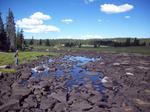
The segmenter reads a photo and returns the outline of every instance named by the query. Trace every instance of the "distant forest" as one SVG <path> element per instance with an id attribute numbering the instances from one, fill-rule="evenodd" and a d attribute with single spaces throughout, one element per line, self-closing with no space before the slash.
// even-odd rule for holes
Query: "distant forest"
<path id="1" fill-rule="evenodd" d="M 85 40 L 75 39 L 42 39 L 44 40 L 40 39 L 39 40 L 35 39 L 32 36 L 32 39 L 27 39 L 25 40 L 27 45 L 36 45 L 49 46 L 53 46 L 60 45 L 66 47 L 79 47 L 79 48 L 83 46 L 81 45 L 91 45 L 96 48 L 97 47 L 105 46 L 120 47 L 137 46 L 150 46 L 150 39 L 146 39 L 130 38 L 120 38 L 104 39 L 89 39 Z"/>

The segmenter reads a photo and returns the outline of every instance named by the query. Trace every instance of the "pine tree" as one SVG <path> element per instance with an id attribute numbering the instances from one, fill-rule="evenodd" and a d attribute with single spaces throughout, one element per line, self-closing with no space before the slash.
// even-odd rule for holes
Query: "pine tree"
<path id="1" fill-rule="evenodd" d="M 50 44 L 49 39 L 46 39 L 46 43 L 45 44 L 46 46 L 50 46 Z"/>
<path id="2" fill-rule="evenodd" d="M 29 43 L 31 45 L 35 44 L 34 43 L 34 39 L 33 36 Z"/>
<path id="3" fill-rule="evenodd" d="M 133 44 L 134 42 L 134 46 L 139 46 L 140 44 L 140 40 L 136 38 L 135 37 Z"/>
<path id="4" fill-rule="evenodd" d="M 16 42 L 17 46 L 17 49 L 23 50 L 24 48 L 24 39 L 23 30 L 22 28 L 20 32 L 18 29 L 17 34 Z"/>
<path id="5" fill-rule="evenodd" d="M 125 44 L 126 46 L 130 46 L 131 44 L 131 39 L 129 38 L 127 38 Z"/>
<path id="6" fill-rule="evenodd" d="M 13 12 L 9 9 L 7 20 L 6 25 L 6 35 L 7 33 L 8 40 L 10 43 L 10 50 L 13 51 L 16 49 L 15 41 L 16 39 L 16 32 L 14 19 Z"/>
<path id="7" fill-rule="evenodd" d="M 39 45 L 42 45 L 42 40 L 40 38 L 39 43 Z"/>
<path id="8" fill-rule="evenodd" d="M 20 34 L 20 38 L 21 46 L 21 50 L 25 49 L 24 48 L 24 40 L 23 29 L 21 29 Z"/>
<path id="9" fill-rule="evenodd" d="M 5 31 L 4 30 L 4 26 L 1 16 L 1 12 L 0 14 L 0 50 L 5 51 L 7 51 L 9 48 L 7 41 L 7 37 Z"/>

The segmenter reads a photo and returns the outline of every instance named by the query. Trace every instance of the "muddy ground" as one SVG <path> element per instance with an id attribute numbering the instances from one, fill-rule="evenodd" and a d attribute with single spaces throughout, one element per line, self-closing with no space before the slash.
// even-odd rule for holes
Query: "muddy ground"
<path id="1" fill-rule="evenodd" d="M 150 56 L 146 56 L 137 54 L 117 53 L 101 53 L 93 51 L 92 52 L 84 51 L 80 52 L 76 51 L 77 52 L 69 52 L 62 55 L 53 59 L 57 60 L 50 67 L 50 72 L 54 72 L 58 69 L 56 65 L 63 64 L 58 60 L 65 55 L 84 56 L 98 58 L 102 58 L 96 61 L 84 64 L 81 68 L 87 69 L 93 73 L 92 75 L 97 72 L 100 72 L 102 77 L 101 81 L 104 88 L 100 91 L 97 91 L 93 86 L 91 82 L 87 80 L 87 84 L 78 85 L 74 85 L 69 91 L 66 86 L 66 82 L 70 79 L 68 71 L 64 68 L 64 75 L 56 78 L 53 74 L 48 77 L 37 78 L 33 77 L 32 78 L 31 69 L 41 64 L 44 60 L 48 60 L 48 57 L 41 57 L 39 60 L 24 64 L 17 67 L 17 74 L 0 74 L 0 112 L 149 112 L 150 108 Z"/>

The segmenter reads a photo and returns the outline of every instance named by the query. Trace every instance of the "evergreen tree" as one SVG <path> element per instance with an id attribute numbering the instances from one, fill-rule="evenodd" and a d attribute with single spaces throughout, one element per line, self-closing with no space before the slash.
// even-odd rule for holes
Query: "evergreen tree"
<path id="1" fill-rule="evenodd" d="M 134 40 L 134 46 L 139 46 L 140 44 L 140 40 L 136 38 Z"/>
<path id="2" fill-rule="evenodd" d="M 29 43 L 31 45 L 35 44 L 34 43 L 34 39 L 33 36 Z"/>
<path id="3" fill-rule="evenodd" d="M 22 31 L 18 31 L 17 34 L 16 42 L 17 46 L 18 49 L 23 50 L 25 45 L 24 44 L 24 40 L 23 29 L 20 30 Z"/>
<path id="4" fill-rule="evenodd" d="M 131 44 L 131 39 L 129 38 L 127 38 L 125 44 L 126 46 L 130 46 Z"/>
<path id="5" fill-rule="evenodd" d="M 40 38 L 39 43 L 39 45 L 42 45 L 42 40 Z"/>
<path id="6" fill-rule="evenodd" d="M 45 45 L 47 46 L 51 46 L 50 45 L 49 39 L 46 39 Z"/>
<path id="7" fill-rule="evenodd" d="M 14 19 L 13 12 L 9 9 L 7 20 L 6 25 L 6 32 L 8 39 L 8 40 L 10 43 L 10 50 L 13 51 L 15 50 L 16 46 L 15 47 L 15 42 L 16 38 L 15 40 L 16 36 L 16 32 Z"/>
<path id="8" fill-rule="evenodd" d="M 0 50 L 5 51 L 7 51 L 9 48 L 7 41 L 7 37 L 5 31 L 4 30 L 4 26 L 1 16 L 1 12 L 0 14 Z"/>

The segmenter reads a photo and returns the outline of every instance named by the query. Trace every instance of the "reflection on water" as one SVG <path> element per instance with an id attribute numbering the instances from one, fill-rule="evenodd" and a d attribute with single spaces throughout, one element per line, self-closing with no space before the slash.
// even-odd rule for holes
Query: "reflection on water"
<path id="1" fill-rule="evenodd" d="M 68 88 L 72 88 L 74 86 L 80 86 L 84 85 L 88 82 L 92 83 L 93 86 L 96 90 L 101 91 L 103 90 L 103 86 L 101 82 L 101 74 L 99 72 L 95 72 L 89 71 L 82 67 L 82 65 L 89 63 L 91 63 L 95 61 L 101 59 L 99 58 L 92 58 L 80 56 L 73 56 L 67 55 L 62 58 L 59 59 L 59 63 L 58 60 L 54 60 L 50 59 L 49 58 L 48 63 L 42 63 L 44 64 L 39 66 L 46 66 L 50 68 L 53 67 L 52 64 L 55 65 L 56 70 L 54 71 L 48 71 L 50 70 L 45 67 L 45 70 L 44 68 L 43 72 L 38 73 L 36 70 L 32 69 L 32 77 L 40 78 L 43 77 L 47 77 L 51 75 L 53 75 L 59 78 L 60 77 L 62 77 L 66 75 L 68 75 L 72 78 L 69 78 L 66 84 L 66 85 Z"/>

